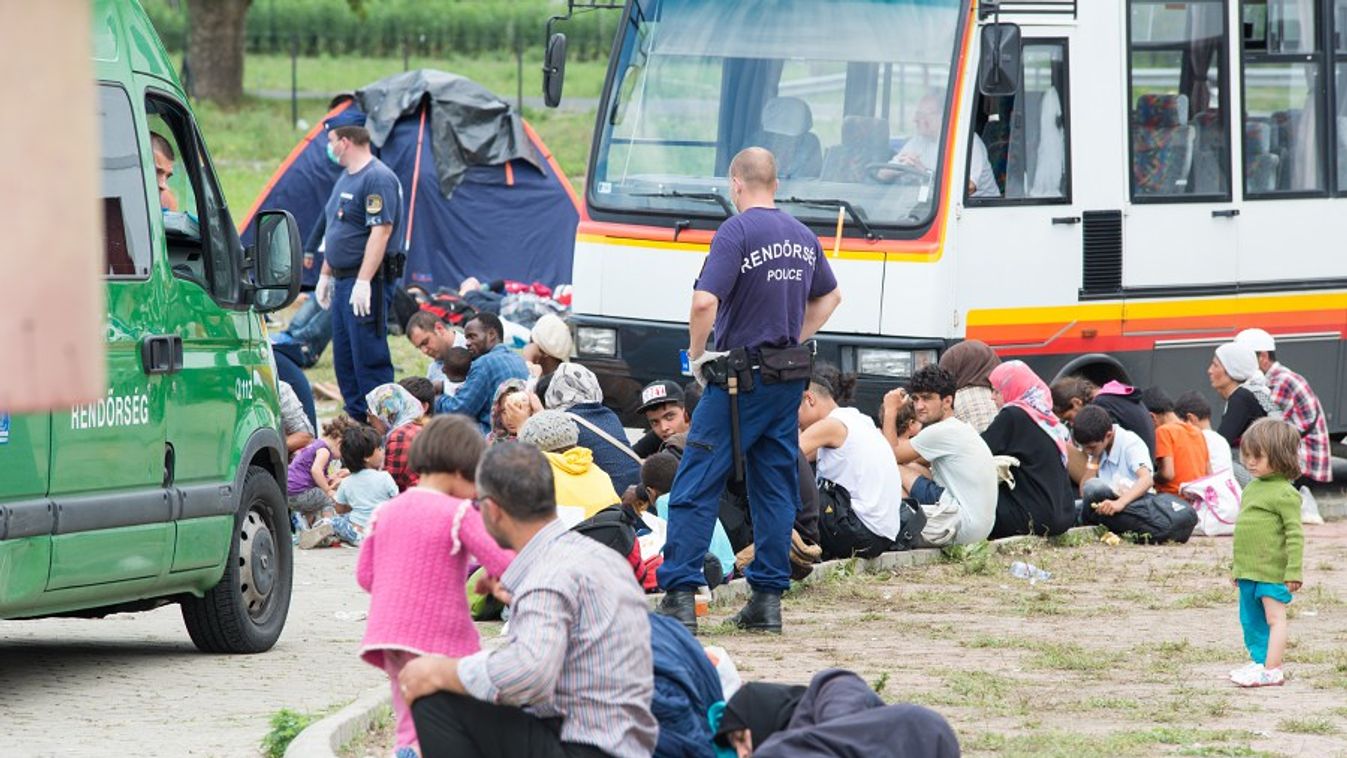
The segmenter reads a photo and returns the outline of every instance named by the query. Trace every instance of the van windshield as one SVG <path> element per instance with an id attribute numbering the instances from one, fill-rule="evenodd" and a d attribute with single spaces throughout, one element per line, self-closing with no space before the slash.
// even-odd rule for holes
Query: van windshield
<path id="1" fill-rule="evenodd" d="M 594 207 L 607 210 L 719 217 L 725 212 L 710 194 L 728 197 L 727 167 L 737 151 L 754 144 L 769 148 L 777 156 L 781 198 L 845 200 L 873 226 L 923 226 L 933 214 L 948 111 L 948 91 L 963 0 L 632 0 L 628 24 L 602 110 L 601 140 L 591 166 L 588 197 Z M 806 221 L 826 224 L 837 218 L 837 203 L 791 204 L 790 211 Z"/>

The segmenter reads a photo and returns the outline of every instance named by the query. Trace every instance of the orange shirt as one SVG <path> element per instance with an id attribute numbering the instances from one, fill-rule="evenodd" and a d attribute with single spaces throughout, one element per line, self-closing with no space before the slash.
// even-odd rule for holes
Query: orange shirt
<path id="1" fill-rule="evenodd" d="M 1177 495 L 1182 484 L 1207 476 L 1209 461 L 1208 448 L 1202 432 L 1195 426 L 1182 422 L 1170 422 L 1156 428 L 1156 458 L 1169 458 L 1173 461 L 1174 478 L 1164 483 L 1156 483 L 1156 491 Z"/>

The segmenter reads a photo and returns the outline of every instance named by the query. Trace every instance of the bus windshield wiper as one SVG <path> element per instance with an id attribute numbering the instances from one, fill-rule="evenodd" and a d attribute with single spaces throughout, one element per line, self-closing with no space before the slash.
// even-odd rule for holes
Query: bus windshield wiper
<path id="1" fill-rule="evenodd" d="M 730 201 L 722 195 L 712 192 L 685 192 L 677 190 L 667 190 L 662 192 L 642 193 L 633 193 L 632 196 L 639 197 L 653 197 L 686 199 L 717 203 L 723 210 L 726 218 L 736 215 L 736 210 Z"/>
<path id="2" fill-rule="evenodd" d="M 812 208 L 829 209 L 843 208 L 857 227 L 861 229 L 867 239 L 873 241 L 882 239 L 881 235 L 874 231 L 857 208 L 848 201 L 840 199 L 820 199 L 802 198 L 795 195 L 785 199 L 777 198 L 776 202 L 781 203 L 799 205 Z"/>

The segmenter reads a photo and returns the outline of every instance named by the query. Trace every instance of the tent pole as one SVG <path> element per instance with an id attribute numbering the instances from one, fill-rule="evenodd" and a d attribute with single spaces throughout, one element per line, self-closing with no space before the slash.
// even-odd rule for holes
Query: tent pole
<path id="1" fill-rule="evenodd" d="M 408 218 L 403 251 L 404 255 L 410 253 L 412 234 L 421 165 L 421 160 L 426 120 L 426 115 L 428 108 L 426 102 L 422 101 L 418 131 L 418 135 L 411 190 L 408 207 Z"/>

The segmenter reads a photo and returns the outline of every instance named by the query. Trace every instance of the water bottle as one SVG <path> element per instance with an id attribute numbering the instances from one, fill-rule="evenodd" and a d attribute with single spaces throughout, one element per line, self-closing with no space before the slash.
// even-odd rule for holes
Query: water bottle
<path id="1" fill-rule="evenodd" d="M 1010 574 L 1016 578 L 1029 580 L 1031 584 L 1051 578 L 1051 574 L 1033 565 L 1020 561 L 1016 561 L 1010 567 Z"/>

